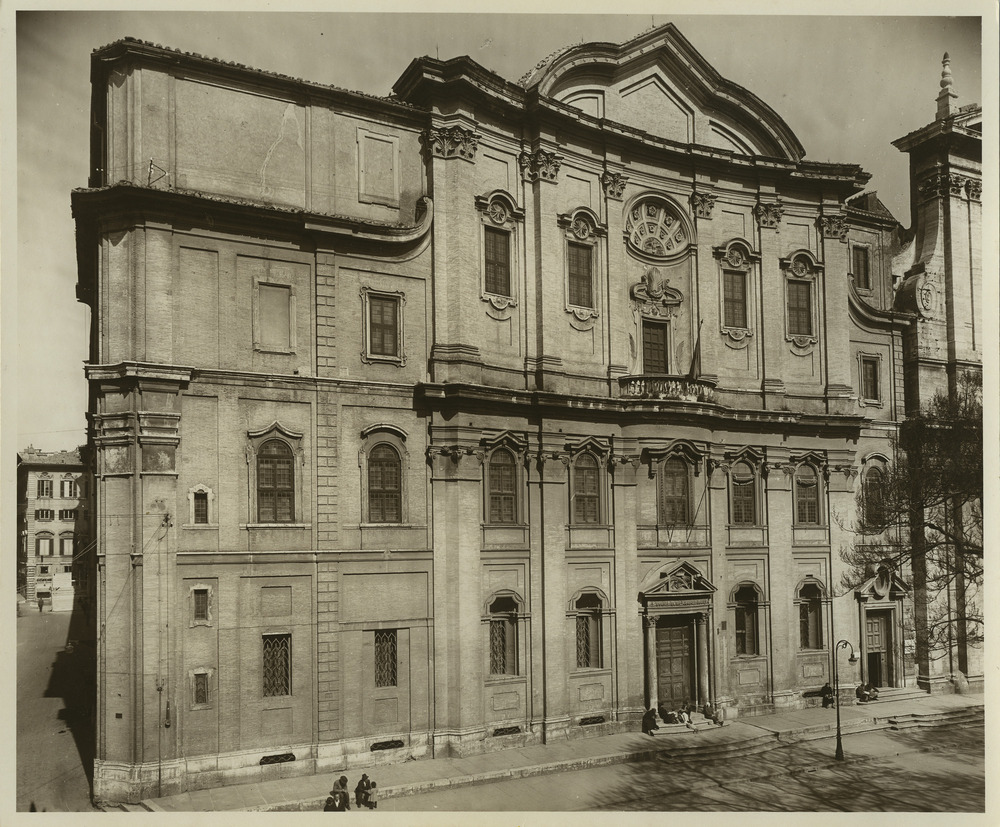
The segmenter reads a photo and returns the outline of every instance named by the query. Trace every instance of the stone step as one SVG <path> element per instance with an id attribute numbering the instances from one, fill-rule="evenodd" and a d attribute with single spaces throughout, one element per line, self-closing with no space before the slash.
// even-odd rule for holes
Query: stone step
<path id="1" fill-rule="evenodd" d="M 664 750 L 657 755 L 657 760 L 668 764 L 677 763 L 690 764 L 716 761 L 720 759 L 756 755 L 783 746 L 774 734 L 768 734 L 737 741 L 709 742 L 693 742 L 689 740 L 673 749 Z"/>
<path id="2" fill-rule="evenodd" d="M 888 718 L 890 729 L 897 730 L 919 727 L 953 725 L 959 725 L 969 723 L 980 723 L 984 717 L 984 707 L 972 707 L 947 711 L 943 711 L 931 713 L 909 713 Z"/>

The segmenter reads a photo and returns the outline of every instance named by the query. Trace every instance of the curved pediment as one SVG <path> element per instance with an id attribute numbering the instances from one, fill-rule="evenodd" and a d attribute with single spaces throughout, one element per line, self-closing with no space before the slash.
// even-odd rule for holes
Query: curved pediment
<path id="1" fill-rule="evenodd" d="M 620 123 L 668 140 L 689 144 L 701 144 L 745 155 L 762 155 L 798 162 L 806 153 L 792 131 L 776 112 L 746 89 L 722 77 L 670 23 L 647 32 L 623 44 L 588 43 L 571 46 L 545 59 L 521 80 L 521 85 L 596 117 Z"/>

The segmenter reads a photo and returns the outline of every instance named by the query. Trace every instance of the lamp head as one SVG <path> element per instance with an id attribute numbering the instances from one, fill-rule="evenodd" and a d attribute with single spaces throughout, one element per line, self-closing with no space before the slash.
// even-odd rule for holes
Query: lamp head
<path id="1" fill-rule="evenodd" d="M 848 662 L 853 665 L 859 662 L 860 658 L 858 655 L 852 652 L 852 655 L 849 657 Z"/>

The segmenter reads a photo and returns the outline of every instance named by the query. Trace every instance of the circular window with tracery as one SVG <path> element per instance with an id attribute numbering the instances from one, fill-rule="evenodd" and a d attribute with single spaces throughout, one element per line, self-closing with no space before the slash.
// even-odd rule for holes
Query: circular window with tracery
<path id="1" fill-rule="evenodd" d="M 631 247 L 648 258 L 665 259 L 673 257 L 685 250 L 690 242 L 685 225 L 677 213 L 665 202 L 659 199 L 649 198 L 640 201 L 632 207 L 626 220 L 626 236 Z"/>

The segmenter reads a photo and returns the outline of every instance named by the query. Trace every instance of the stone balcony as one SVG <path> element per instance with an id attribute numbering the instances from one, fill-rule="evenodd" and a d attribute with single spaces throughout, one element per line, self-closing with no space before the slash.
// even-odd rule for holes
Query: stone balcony
<path id="1" fill-rule="evenodd" d="M 686 376 L 679 376 L 655 374 L 625 376 L 618 379 L 622 398 L 654 400 L 673 400 L 690 402 L 713 403 L 717 381 L 703 378 L 691 379 Z"/>

